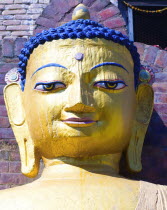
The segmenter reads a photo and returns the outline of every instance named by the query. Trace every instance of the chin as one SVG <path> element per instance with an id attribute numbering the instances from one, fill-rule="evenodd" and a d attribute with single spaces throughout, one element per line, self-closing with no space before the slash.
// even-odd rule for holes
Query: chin
<path id="1" fill-rule="evenodd" d="M 73 138 L 77 137 L 79 138 L 82 137 L 89 137 L 93 136 L 93 135 L 97 130 L 97 125 L 88 126 L 82 127 L 72 127 L 68 125 L 64 124 L 61 124 L 61 126 L 55 126 L 53 127 L 53 131 L 54 137 L 63 138 L 70 138 L 75 137 Z"/>

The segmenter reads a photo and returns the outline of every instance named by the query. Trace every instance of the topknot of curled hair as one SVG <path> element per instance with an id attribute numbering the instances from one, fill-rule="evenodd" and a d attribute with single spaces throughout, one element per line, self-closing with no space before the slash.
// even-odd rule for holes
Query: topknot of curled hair
<path id="1" fill-rule="evenodd" d="M 34 49 L 43 44 L 46 42 L 50 42 L 54 40 L 63 39 L 82 39 L 89 38 L 87 39 L 99 38 L 103 38 L 125 46 L 130 52 L 134 62 L 134 70 L 135 82 L 135 86 L 137 86 L 138 81 L 138 77 L 140 69 L 140 62 L 139 55 L 137 52 L 137 48 L 132 44 L 134 43 L 130 41 L 127 36 L 123 35 L 121 32 L 110 29 L 94 21 L 86 19 L 87 20 L 81 19 L 77 19 L 79 20 L 73 20 L 59 27 L 55 28 L 50 28 L 49 30 L 45 30 L 40 33 L 37 33 L 36 36 L 30 38 L 28 42 L 25 43 L 24 47 L 21 51 L 21 53 L 19 56 L 19 71 L 21 75 L 22 86 L 22 90 L 24 90 L 25 79 L 26 75 L 26 68 L 28 60 Z"/>

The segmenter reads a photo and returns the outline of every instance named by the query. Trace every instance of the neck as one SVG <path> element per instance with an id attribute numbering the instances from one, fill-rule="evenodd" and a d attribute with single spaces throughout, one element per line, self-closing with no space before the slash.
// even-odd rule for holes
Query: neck
<path id="1" fill-rule="evenodd" d="M 113 176 L 118 176 L 119 168 L 119 163 L 121 155 L 121 153 L 115 153 L 117 154 L 101 155 L 84 158 L 76 158 L 64 157 L 60 157 L 56 159 L 48 159 L 43 157 L 44 165 L 45 163 L 45 168 L 42 174 L 41 178 L 44 179 L 82 179 L 83 175 L 99 174 L 103 174 Z"/>

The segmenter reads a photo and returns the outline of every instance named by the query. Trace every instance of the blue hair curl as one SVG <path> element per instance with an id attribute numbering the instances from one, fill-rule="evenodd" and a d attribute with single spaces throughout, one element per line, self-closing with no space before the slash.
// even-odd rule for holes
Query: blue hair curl
<path id="1" fill-rule="evenodd" d="M 77 20 L 73 20 L 59 27 L 55 28 L 50 28 L 49 30 L 45 30 L 41 33 L 37 33 L 36 36 L 30 38 L 28 42 L 25 43 L 24 48 L 21 50 L 21 54 L 19 56 L 19 68 L 18 70 L 21 75 L 21 87 L 23 91 L 26 79 L 26 69 L 27 63 L 31 53 L 32 53 L 34 49 L 43 44 L 46 42 L 49 42 L 53 40 L 64 39 L 78 39 L 76 38 L 82 39 L 86 38 L 90 39 L 97 38 L 103 38 L 107 40 L 110 40 L 121 45 L 125 46 L 129 51 L 130 52 L 134 62 L 134 76 L 135 86 L 136 88 L 138 84 L 138 80 L 140 69 L 140 57 L 137 51 L 136 45 L 135 47 L 133 43 L 133 42 L 129 40 L 127 36 L 123 35 L 121 32 L 113 30 L 103 26 L 100 24 L 94 21 L 90 20 L 79 19 Z"/>

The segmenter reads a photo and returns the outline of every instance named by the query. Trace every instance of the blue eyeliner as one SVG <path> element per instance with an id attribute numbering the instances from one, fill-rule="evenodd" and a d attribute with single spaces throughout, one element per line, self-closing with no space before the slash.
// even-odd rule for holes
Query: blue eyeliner
<path id="1" fill-rule="evenodd" d="M 102 81 L 99 81 L 95 82 L 93 86 L 96 87 L 104 89 L 114 90 L 118 90 L 122 89 L 127 86 L 125 82 L 121 80 L 110 81 L 109 79 L 108 81 L 106 80 Z M 114 88 L 110 87 L 107 87 L 108 82 L 109 83 L 117 86 L 116 87 L 112 87 Z M 124 86 L 120 88 L 116 89 L 118 84 L 120 83 L 124 85 Z"/>
<path id="2" fill-rule="evenodd" d="M 116 83 L 123 83 L 127 86 L 123 80 L 98 80 L 100 81 L 96 81 L 94 84 L 101 82 L 105 82 Z"/>
<path id="3" fill-rule="evenodd" d="M 66 85 L 63 83 L 59 81 L 54 81 L 52 82 L 39 82 L 35 84 L 34 89 L 39 85 L 49 85 L 53 84 L 60 83 L 64 84 L 66 88 Z"/>

